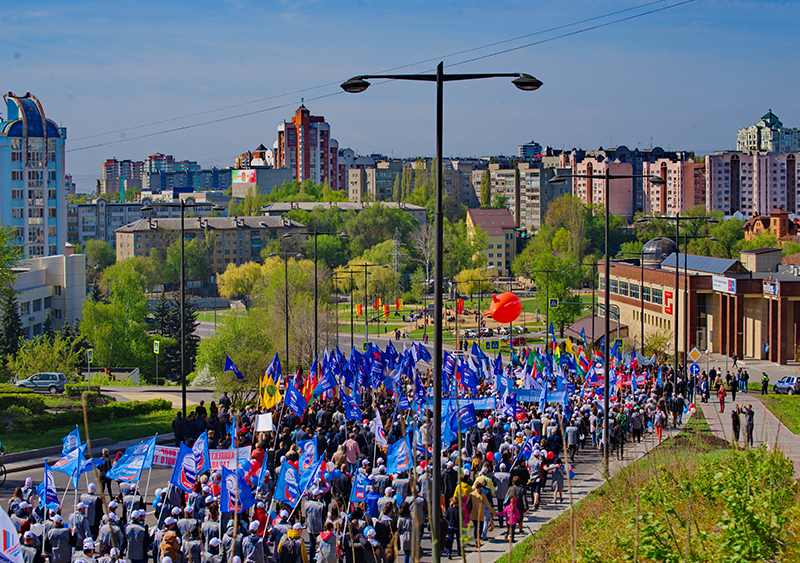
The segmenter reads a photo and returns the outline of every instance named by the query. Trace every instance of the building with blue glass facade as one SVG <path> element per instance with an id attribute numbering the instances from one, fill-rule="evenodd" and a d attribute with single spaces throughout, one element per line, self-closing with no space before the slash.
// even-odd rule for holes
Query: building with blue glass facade
<path id="1" fill-rule="evenodd" d="M 25 255 L 32 257 L 59 255 L 64 253 L 66 237 L 65 158 L 66 128 L 60 128 L 53 121 L 46 118 L 42 105 L 36 97 L 28 93 L 23 96 L 17 96 L 10 92 L 4 96 L 7 108 L 5 121 L 0 116 L 0 222 L 16 228 L 17 242 L 23 247 Z"/>

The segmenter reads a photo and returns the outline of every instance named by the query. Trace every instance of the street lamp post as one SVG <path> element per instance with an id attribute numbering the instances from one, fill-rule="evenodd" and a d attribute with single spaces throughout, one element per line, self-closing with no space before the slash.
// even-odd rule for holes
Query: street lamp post
<path id="1" fill-rule="evenodd" d="M 363 312 L 364 316 L 365 340 L 365 344 L 368 340 L 368 327 L 369 317 L 367 303 L 368 269 L 371 267 L 379 267 L 384 269 L 388 269 L 388 265 L 368 264 L 358 264 L 345 266 L 345 269 L 364 268 L 364 308 Z M 351 311 L 351 333 L 352 331 L 352 309 Z M 351 273 L 351 285 L 352 283 L 352 271 Z M 351 346 L 352 344 L 352 337 L 351 339 Z M 351 301 L 352 303 L 352 296 Z"/>
<path id="2" fill-rule="evenodd" d="M 287 249 L 283 254 L 285 270 L 285 364 L 288 374 L 289 364 L 289 300 L 288 277 L 288 264 L 289 252 Z M 271 253 L 268 257 L 280 257 L 282 253 Z M 303 259 L 305 256 L 299 253 L 295 255 L 296 260 Z"/>
<path id="3" fill-rule="evenodd" d="M 338 235 L 340 239 L 346 239 L 350 236 L 345 232 L 336 233 L 332 232 L 320 232 L 315 229 L 312 231 L 297 231 L 285 233 L 281 238 L 289 238 L 295 235 L 309 235 L 313 236 L 314 244 L 314 357 L 318 358 L 318 340 L 319 336 L 318 329 L 318 277 L 317 268 L 318 264 L 317 247 L 317 241 L 318 235 Z"/>
<path id="4" fill-rule="evenodd" d="M 609 248 L 610 228 L 610 207 L 609 188 L 611 179 L 625 179 L 644 178 L 657 185 L 666 185 L 666 180 L 656 175 L 620 174 L 611 174 L 607 165 L 603 175 L 588 174 L 569 174 L 556 176 L 550 180 L 550 184 L 564 184 L 568 178 L 583 178 L 591 181 L 598 180 L 604 180 L 605 241 L 605 254 L 604 263 L 605 273 L 604 296 L 604 329 L 605 339 L 604 362 L 603 433 L 603 469 L 605 478 L 609 477 L 610 438 L 608 429 L 609 419 L 609 395 L 610 391 L 609 378 L 609 348 L 610 320 L 609 316 L 610 306 L 610 252 Z"/>
<path id="5" fill-rule="evenodd" d="M 186 338 L 185 331 L 185 230 L 185 209 L 195 207 L 207 207 L 207 203 L 202 205 L 194 202 L 188 204 L 185 199 L 180 199 L 179 202 L 152 202 L 141 207 L 142 212 L 150 212 L 156 207 L 179 207 L 181 211 L 180 234 L 181 263 L 180 266 L 180 320 L 181 325 L 180 330 L 181 352 L 181 378 L 182 408 L 183 418 L 186 419 L 187 413 L 186 379 L 185 358 Z M 212 207 L 212 211 L 224 211 L 223 207 L 216 205 Z"/>
<path id="6" fill-rule="evenodd" d="M 351 351 L 354 346 L 354 316 L 353 308 L 354 310 L 353 293 L 353 271 L 349 272 L 350 287 L 350 303 L 351 307 L 350 316 L 351 334 L 350 332 L 351 339 L 350 337 Z M 338 280 L 346 280 L 348 276 L 336 276 L 335 279 Z M 338 333 L 338 307 L 337 309 L 337 335 Z"/>
<path id="7" fill-rule="evenodd" d="M 443 284 L 444 280 L 443 269 L 443 164 L 442 159 L 443 107 L 443 82 L 502 77 L 514 77 L 512 83 L 519 89 L 526 91 L 534 91 L 542 86 L 542 82 L 530 75 L 521 73 L 455 74 L 444 74 L 442 61 L 437 65 L 436 74 L 390 75 L 364 75 L 353 77 L 340 86 L 349 93 L 361 93 L 371 85 L 366 79 L 383 79 L 436 82 L 436 151 L 437 171 L 435 221 L 434 317 L 433 388 L 433 451 L 433 476 L 431 492 L 434 510 L 431 529 L 435 531 L 441 519 L 441 507 L 438 501 L 441 489 L 441 417 L 441 393 L 442 389 L 441 374 L 443 359 L 442 340 Z M 434 563 L 438 563 L 440 559 L 439 533 L 432 533 Z"/>

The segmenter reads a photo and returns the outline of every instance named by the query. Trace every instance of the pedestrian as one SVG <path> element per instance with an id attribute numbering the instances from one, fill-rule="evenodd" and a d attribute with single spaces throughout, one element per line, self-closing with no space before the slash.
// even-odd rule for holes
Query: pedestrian
<path id="1" fill-rule="evenodd" d="M 720 413 L 724 412 L 725 403 L 726 391 L 724 385 L 723 385 L 719 387 L 718 395 L 720 407 Z"/>
<path id="2" fill-rule="evenodd" d="M 734 438 L 734 442 L 738 443 L 739 439 L 741 422 L 739 412 L 739 406 L 737 405 L 731 410 L 732 428 Z"/>
<path id="3" fill-rule="evenodd" d="M 730 389 L 732 401 L 735 401 L 739 383 L 738 378 L 736 372 L 734 372 L 731 377 L 730 384 Z"/>
<path id="4" fill-rule="evenodd" d="M 514 542 L 515 527 L 521 518 L 520 513 L 517 507 L 517 499 L 512 497 L 509 503 L 497 516 L 505 516 L 507 523 L 507 531 L 503 539 L 508 540 L 512 543 Z"/>
<path id="5" fill-rule="evenodd" d="M 178 411 L 175 418 L 172 422 L 172 426 L 174 437 L 174 447 L 179 448 L 183 442 L 185 435 L 185 420 L 183 419 L 182 412 Z"/>
<path id="6" fill-rule="evenodd" d="M 497 514 L 490 502 L 484 493 L 481 487 L 476 487 L 468 496 L 467 509 L 470 513 L 470 520 L 473 522 L 476 545 L 480 548 L 481 537 L 483 526 L 485 508 L 488 508 L 492 515 Z"/>
<path id="7" fill-rule="evenodd" d="M 769 377 L 766 372 L 762 372 L 761 391 L 761 395 L 764 396 L 768 394 Z"/>
<path id="8" fill-rule="evenodd" d="M 662 440 L 662 435 L 663 429 L 667 421 L 667 417 L 663 410 L 661 405 L 659 405 L 656 412 L 654 419 L 654 425 L 656 429 L 657 437 L 659 444 Z"/>
<path id="9" fill-rule="evenodd" d="M 731 357 L 733 362 L 733 366 L 731 367 L 737 367 L 738 356 L 735 352 Z"/>
<path id="10" fill-rule="evenodd" d="M 547 466 L 546 470 L 551 479 L 551 487 L 554 493 L 554 503 L 563 503 L 564 471 L 564 464 L 559 456 L 552 465 Z M 623 459 L 623 449 L 624 437 L 619 444 L 618 459 Z M 614 428 L 622 428 L 622 425 L 618 425 Z"/>
<path id="11" fill-rule="evenodd" d="M 745 427 L 746 431 L 745 440 L 745 447 L 753 447 L 754 416 L 754 411 L 752 407 L 752 404 L 748 404 L 747 408 L 744 409 L 745 419 Z"/>
<path id="12" fill-rule="evenodd" d="M 277 548 L 276 561 L 279 563 L 308 563 L 308 556 L 302 534 L 303 527 L 301 523 L 296 523 L 281 538 Z"/>
<path id="13" fill-rule="evenodd" d="M 456 543 L 456 556 L 459 557 L 461 552 L 460 543 L 460 538 L 459 525 L 460 527 L 458 500 L 455 497 L 450 499 L 449 505 L 445 514 L 445 520 L 447 521 L 448 529 L 448 534 L 444 546 L 447 550 L 448 554 L 448 559 L 451 559 L 453 554 L 453 539 Z"/>

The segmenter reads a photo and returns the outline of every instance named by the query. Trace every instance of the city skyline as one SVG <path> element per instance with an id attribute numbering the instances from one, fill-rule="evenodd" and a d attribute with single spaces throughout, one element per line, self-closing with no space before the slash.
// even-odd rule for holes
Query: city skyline
<path id="1" fill-rule="evenodd" d="M 520 92 L 501 79 L 446 86 L 444 154 L 465 157 L 516 153 L 517 146 L 532 140 L 559 149 L 619 146 L 689 150 L 702 154 L 735 149 L 737 129 L 754 123 L 771 108 L 789 128 L 800 125 L 800 113 L 790 99 L 794 78 L 774 69 L 790 68 L 797 41 L 793 29 L 799 12 L 791 2 L 672 1 L 646 2 L 560 2 L 532 5 L 519 2 L 386 5 L 362 1 L 333 6 L 326 3 L 278 3 L 257 7 L 250 2 L 194 3 L 190 12 L 179 2 L 146 3 L 109 10 L 97 2 L 41 2 L 7 10 L 0 69 L 3 92 L 32 93 L 41 100 L 49 118 L 68 128 L 66 172 L 72 174 L 81 192 L 91 191 L 106 158 L 139 160 L 158 152 L 216 167 L 230 166 L 242 151 L 274 143 L 276 124 L 289 119 L 303 98 L 312 114 L 325 116 L 340 147 L 401 157 L 433 155 L 434 88 L 422 84 L 395 84 L 388 88 L 377 86 L 358 96 L 342 94 L 337 84 L 354 75 L 406 67 L 395 72 L 427 72 L 441 59 L 446 71 L 469 72 L 495 71 L 528 72 L 545 83 L 537 93 Z M 459 62 L 536 42 L 540 44 L 463 64 Z"/>

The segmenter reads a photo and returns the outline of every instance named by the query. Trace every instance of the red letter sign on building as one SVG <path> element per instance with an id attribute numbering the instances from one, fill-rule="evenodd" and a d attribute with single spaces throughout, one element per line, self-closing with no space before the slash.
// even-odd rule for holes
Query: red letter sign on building
<path id="1" fill-rule="evenodd" d="M 664 314 L 673 314 L 673 292 L 664 290 Z"/>

